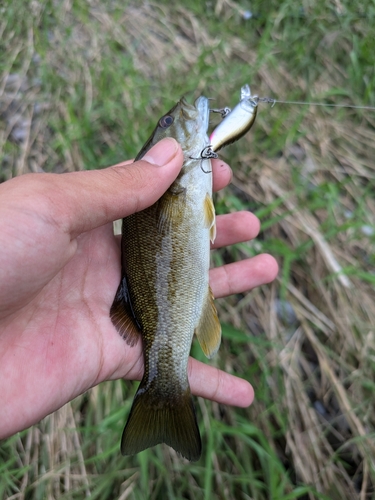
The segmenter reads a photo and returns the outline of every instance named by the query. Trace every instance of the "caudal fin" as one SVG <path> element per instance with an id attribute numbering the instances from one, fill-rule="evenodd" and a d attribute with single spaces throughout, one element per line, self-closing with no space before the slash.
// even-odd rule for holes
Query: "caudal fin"
<path id="1" fill-rule="evenodd" d="M 135 396 L 129 417 L 122 436 L 121 451 L 123 455 L 130 455 L 138 453 L 143 450 L 161 443 L 165 443 L 174 449 L 184 457 L 191 461 L 197 461 L 201 454 L 201 440 L 190 390 L 175 397 L 165 397 L 157 398 L 141 384 Z"/>

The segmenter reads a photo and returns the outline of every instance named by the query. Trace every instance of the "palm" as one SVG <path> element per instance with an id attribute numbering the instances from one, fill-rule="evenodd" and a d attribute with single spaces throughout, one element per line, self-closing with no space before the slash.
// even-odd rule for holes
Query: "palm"
<path id="1" fill-rule="evenodd" d="M 116 289 L 119 272 L 119 259 L 117 246 L 111 231 L 111 225 L 85 233 L 78 238 L 78 245 L 74 257 L 44 286 L 33 300 L 22 308 L 21 312 L 3 330 L 2 338 L 6 344 L 7 349 L 3 351 L 2 363 L 8 364 L 9 372 L 13 373 L 12 366 L 18 366 L 16 377 L 22 380 L 18 392 L 18 400 L 22 408 L 32 407 L 35 400 L 39 403 L 41 410 L 41 417 L 61 406 L 61 400 L 68 401 L 83 392 L 96 383 L 114 376 L 116 369 L 120 367 L 120 376 L 126 376 L 127 372 L 139 355 L 139 347 L 130 350 L 114 330 L 108 315 L 109 308 Z"/>

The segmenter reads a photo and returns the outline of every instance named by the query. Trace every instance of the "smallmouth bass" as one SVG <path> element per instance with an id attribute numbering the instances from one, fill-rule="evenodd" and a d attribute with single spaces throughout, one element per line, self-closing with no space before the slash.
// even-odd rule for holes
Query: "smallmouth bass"
<path id="1" fill-rule="evenodd" d="M 165 443 L 189 460 L 196 461 L 201 457 L 201 441 L 187 375 L 187 366 L 192 340 L 195 333 L 206 356 L 211 357 L 217 352 L 221 339 L 221 329 L 209 284 L 210 241 L 215 239 L 215 212 L 212 200 L 212 179 L 210 159 L 199 155 L 208 146 L 209 100 L 201 95 L 192 106 L 183 98 L 165 115 L 160 119 L 153 133 L 135 159 L 140 160 L 150 148 L 164 137 L 173 137 L 180 143 L 184 154 L 184 162 L 179 175 L 163 196 L 151 207 L 123 219 L 122 236 L 122 277 L 110 313 L 113 324 L 129 345 L 134 345 L 142 335 L 145 371 L 134 400 L 122 437 L 121 450 L 124 455 L 134 454 L 160 443 Z"/>

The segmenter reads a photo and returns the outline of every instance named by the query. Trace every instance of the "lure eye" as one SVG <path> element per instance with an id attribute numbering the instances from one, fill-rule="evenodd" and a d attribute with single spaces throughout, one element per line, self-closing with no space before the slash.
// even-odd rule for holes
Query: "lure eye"
<path id="1" fill-rule="evenodd" d="M 173 116 L 169 115 L 164 115 L 159 121 L 159 126 L 165 129 L 172 125 L 172 124 L 174 121 L 174 120 Z"/>

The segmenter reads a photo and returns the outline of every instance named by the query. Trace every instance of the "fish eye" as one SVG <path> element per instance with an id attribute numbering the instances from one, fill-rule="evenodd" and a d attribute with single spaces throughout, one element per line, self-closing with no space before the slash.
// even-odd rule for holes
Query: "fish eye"
<path id="1" fill-rule="evenodd" d="M 164 115 L 159 121 L 159 126 L 165 129 L 169 127 L 174 121 L 174 120 L 173 116 L 169 115 Z"/>

